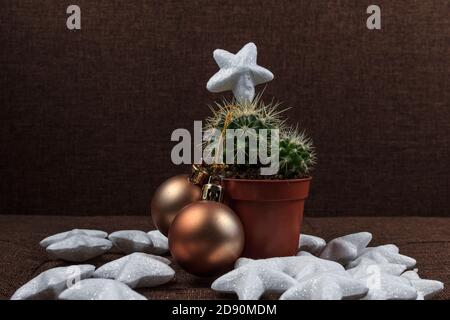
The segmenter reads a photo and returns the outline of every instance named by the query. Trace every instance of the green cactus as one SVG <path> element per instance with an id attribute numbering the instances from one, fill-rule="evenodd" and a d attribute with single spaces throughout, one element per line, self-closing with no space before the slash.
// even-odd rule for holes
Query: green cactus
<path id="1" fill-rule="evenodd" d="M 213 115 L 207 119 L 205 129 L 216 129 L 223 133 L 220 138 L 215 140 L 214 137 L 204 143 L 204 146 L 216 147 L 219 142 L 222 146 L 222 151 L 223 159 L 226 160 L 226 146 L 224 129 L 242 129 L 244 133 L 251 128 L 257 133 L 256 140 L 256 149 L 259 145 L 259 130 L 264 129 L 268 129 L 269 139 L 271 129 L 278 129 L 280 134 L 279 147 L 279 162 L 280 166 L 277 174 L 272 176 L 266 176 L 260 175 L 260 169 L 262 165 L 259 161 L 255 164 L 250 164 L 248 157 L 251 151 L 258 153 L 257 150 L 251 150 L 252 147 L 247 140 L 240 150 L 234 142 L 234 160 L 236 160 L 240 152 L 245 153 L 246 164 L 238 164 L 228 165 L 214 166 L 205 169 L 211 172 L 222 174 L 227 177 L 250 179 L 292 179 L 304 177 L 309 174 L 316 161 L 315 153 L 310 139 L 303 133 L 299 133 L 297 129 L 286 129 L 284 122 L 280 115 L 286 110 L 279 110 L 279 104 L 273 103 L 266 104 L 261 101 L 261 96 L 258 96 L 252 103 L 239 103 L 235 101 L 229 102 L 225 101 L 221 104 L 217 104 L 215 108 L 211 108 Z M 270 146 L 270 140 L 267 142 Z M 217 168 L 220 168 L 219 173 Z"/>
<path id="2" fill-rule="evenodd" d="M 292 129 L 281 134 L 279 148 L 279 158 L 280 166 L 278 176 L 283 179 L 301 178 L 309 174 L 316 161 L 316 155 L 310 139 L 303 133 L 299 133 L 297 129 Z"/>
<path id="3" fill-rule="evenodd" d="M 274 129 L 282 127 L 284 122 L 279 115 L 286 110 L 278 110 L 279 104 L 274 102 L 267 104 L 261 101 L 260 96 L 257 96 L 251 104 L 247 102 L 241 103 L 235 101 L 229 102 L 224 100 L 222 104 L 216 104 L 216 108 L 212 107 L 211 110 L 213 115 L 206 120 L 206 129 L 214 128 L 216 129 L 223 130 L 228 117 L 227 129 L 253 129 L 257 130 L 262 129 Z"/>
<path id="4" fill-rule="evenodd" d="M 279 117 L 284 110 L 278 110 L 279 105 L 274 103 L 266 104 L 257 97 L 253 102 L 249 103 L 229 102 L 225 101 L 221 104 L 217 104 L 215 108 L 211 108 L 213 115 L 207 119 L 205 129 L 206 130 L 214 128 L 222 132 L 225 129 L 242 129 L 244 134 L 256 133 L 256 147 L 258 146 L 259 130 L 264 129 L 268 130 L 273 129 L 281 129 L 284 125 L 284 121 Z M 235 161 L 240 153 L 245 154 L 246 161 L 246 165 L 250 165 L 247 160 L 252 147 L 247 139 L 244 148 L 238 148 L 237 143 L 234 144 L 235 156 Z M 227 152 L 224 134 L 221 140 L 217 141 L 212 138 L 204 144 L 213 146 L 218 143 L 223 143 L 223 158 L 224 160 Z"/>

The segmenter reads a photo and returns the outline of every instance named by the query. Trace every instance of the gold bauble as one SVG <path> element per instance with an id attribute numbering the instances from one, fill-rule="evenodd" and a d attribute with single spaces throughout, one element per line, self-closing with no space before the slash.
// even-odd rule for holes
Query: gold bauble
<path id="1" fill-rule="evenodd" d="M 240 256 L 243 250 L 244 244 L 244 232 L 241 222 L 234 212 L 227 206 L 221 203 L 213 201 L 198 201 L 187 206 L 181 210 L 174 220 L 170 228 L 169 235 L 169 245 L 171 253 L 177 263 L 188 272 L 200 276 L 211 276 L 223 273 L 233 268 L 234 263 Z"/>
<path id="2" fill-rule="evenodd" d="M 169 229 L 172 222 L 175 217 L 182 208 L 191 203 L 201 199 L 201 191 L 200 187 L 190 182 L 188 175 L 179 175 L 166 180 L 156 191 L 151 203 L 151 213 L 153 221 L 158 230 L 166 236 L 168 235 Z"/>

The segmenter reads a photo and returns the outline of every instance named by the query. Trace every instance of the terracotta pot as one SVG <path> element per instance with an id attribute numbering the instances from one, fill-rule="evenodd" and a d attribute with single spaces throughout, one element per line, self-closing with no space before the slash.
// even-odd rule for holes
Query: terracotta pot
<path id="1" fill-rule="evenodd" d="M 244 257 L 256 259 L 296 255 L 304 210 L 304 201 L 308 196 L 311 177 L 302 179 L 282 180 L 260 180 L 224 179 L 224 202 L 231 207 L 240 218 L 244 227 L 245 236 Z"/>

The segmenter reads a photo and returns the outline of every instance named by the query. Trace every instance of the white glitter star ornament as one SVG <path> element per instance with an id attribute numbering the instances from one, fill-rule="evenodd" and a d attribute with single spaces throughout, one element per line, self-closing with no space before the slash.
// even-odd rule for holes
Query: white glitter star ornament
<path id="1" fill-rule="evenodd" d="M 126 284 L 131 288 L 152 287 L 166 283 L 174 277 L 175 273 L 173 269 L 169 267 L 170 261 L 168 259 L 143 253 L 134 253 L 110 262 L 97 269 L 94 274 L 94 278 L 104 278 L 117 280 Z"/>
<path id="2" fill-rule="evenodd" d="M 79 280 L 91 277 L 94 272 L 95 268 L 93 265 L 73 265 L 75 266 L 53 268 L 43 272 L 18 289 L 11 298 L 11 300 L 27 300 L 56 299 L 61 292 L 68 288 L 68 286 L 75 284 Z"/>
<path id="3" fill-rule="evenodd" d="M 370 247 L 362 249 L 359 253 L 357 258 L 349 263 L 348 266 L 350 268 L 357 266 L 361 261 L 363 259 L 369 259 L 373 261 L 378 264 L 388 263 L 404 265 L 408 269 L 413 268 L 416 264 L 416 260 L 410 257 L 400 254 L 399 253 L 399 249 L 396 245 L 390 244 L 374 247 Z"/>
<path id="4" fill-rule="evenodd" d="M 299 249 L 298 247 L 299 252 L 303 252 L 302 251 L 310 253 L 314 255 L 319 255 L 322 251 L 326 245 L 326 241 L 323 239 L 319 237 L 305 234 L 301 234 L 299 238 Z"/>
<path id="5" fill-rule="evenodd" d="M 372 238 L 372 234 L 368 232 L 360 232 L 336 238 L 330 241 L 324 248 L 320 255 L 320 258 L 335 261 L 345 265 L 350 262 L 357 258 L 368 245 Z"/>
<path id="6" fill-rule="evenodd" d="M 220 69 L 215 75 L 210 78 L 207 84 L 207 89 L 211 92 L 216 93 L 231 90 L 239 103 L 252 102 L 255 96 L 255 86 L 261 84 L 271 81 L 275 76 L 267 69 L 257 65 L 257 48 L 255 44 L 251 42 L 243 47 L 238 53 L 234 54 L 221 49 L 216 49 L 213 54 L 214 58 Z"/>
<path id="7" fill-rule="evenodd" d="M 50 255 L 55 258 L 73 262 L 83 262 L 101 255 L 110 250 L 112 246 L 112 242 L 106 239 L 81 234 L 77 234 L 63 240 L 55 242 L 48 246 L 46 250 Z"/>
<path id="8" fill-rule="evenodd" d="M 143 296 L 136 292 L 123 283 L 119 281 L 107 279 L 87 279 L 79 282 L 75 285 L 64 291 L 57 297 L 61 300 L 148 300 Z"/>
<path id="9" fill-rule="evenodd" d="M 83 235 L 93 237 L 101 238 L 105 238 L 109 235 L 106 232 L 98 230 L 82 229 L 75 229 L 68 231 L 59 233 L 48 237 L 44 239 L 40 242 L 40 245 L 45 248 L 46 248 L 52 244 L 69 238 L 76 235 Z"/>
<path id="10" fill-rule="evenodd" d="M 418 296 L 417 290 L 413 287 L 408 279 L 398 276 L 392 275 L 382 272 L 374 272 L 364 277 L 357 279 L 365 284 L 369 289 L 367 295 L 361 300 L 416 300 Z"/>
<path id="11" fill-rule="evenodd" d="M 444 285 L 442 282 L 434 280 L 422 279 L 417 273 L 417 268 L 413 271 L 407 271 L 400 276 L 410 281 L 411 285 L 417 290 L 418 294 L 417 300 L 428 300 L 432 298 L 439 293 L 444 289 Z"/>
<path id="12" fill-rule="evenodd" d="M 296 280 L 282 271 L 282 264 L 280 260 L 273 259 L 255 260 L 240 258 L 236 264 L 237 268 L 227 273 L 214 281 L 211 288 L 216 291 L 230 293 L 237 293 L 239 300 L 258 300 L 265 292 L 278 293 L 282 293 L 292 286 L 296 284 Z"/>
<path id="13" fill-rule="evenodd" d="M 345 272 L 345 269 L 338 263 L 321 259 L 313 256 L 298 256 L 294 257 L 283 257 L 255 260 L 244 258 L 238 259 L 235 265 L 235 269 L 219 278 L 212 284 L 212 289 L 221 292 L 236 293 L 240 300 L 252 300 L 259 299 L 265 292 L 274 293 L 282 293 L 291 287 L 296 285 L 298 280 L 309 275 L 319 272 Z"/>
<path id="14" fill-rule="evenodd" d="M 331 272 L 319 272 L 313 273 L 299 281 L 299 283 L 287 290 L 280 298 L 280 300 L 331 300 L 354 299 L 364 297 L 368 291 L 368 288 L 362 283 L 352 278 L 344 271 L 335 271 Z"/>
<path id="15" fill-rule="evenodd" d="M 388 263 L 378 263 L 371 259 L 363 257 L 359 259 L 359 263 L 354 267 L 347 269 L 347 271 L 352 277 L 356 278 L 361 278 L 366 276 L 372 274 L 379 272 L 386 273 L 395 276 L 399 276 L 406 270 L 406 266 L 400 264 Z"/>
<path id="16" fill-rule="evenodd" d="M 112 233 L 108 237 L 108 239 L 111 240 L 115 248 L 121 252 L 126 254 L 130 254 L 136 252 L 142 252 L 152 254 L 162 254 L 168 251 L 168 241 L 166 237 L 158 231 L 151 231 L 147 233 L 139 230 L 123 230 Z"/>

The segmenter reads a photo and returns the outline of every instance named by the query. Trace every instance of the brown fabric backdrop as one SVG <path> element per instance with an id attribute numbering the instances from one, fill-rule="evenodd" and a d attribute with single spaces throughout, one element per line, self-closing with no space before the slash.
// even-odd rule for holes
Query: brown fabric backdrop
<path id="1" fill-rule="evenodd" d="M 148 200 L 159 183 L 184 169 L 170 164 L 170 134 L 176 127 L 192 128 L 193 120 L 200 120 L 209 114 L 207 105 L 222 96 L 206 92 L 205 83 L 217 69 L 212 57 L 212 50 L 219 47 L 235 52 L 248 41 L 254 41 L 259 47 L 259 62 L 273 71 L 277 79 L 267 86 L 265 97 L 284 101 L 292 124 L 298 121 L 314 139 L 319 158 L 307 211 L 308 215 L 448 215 L 450 211 L 450 167 L 449 2 L 445 0 L 423 1 L 398 0 L 310 1 L 231 1 L 119 0 L 73 1 L 82 8 L 82 31 L 72 32 L 65 29 L 67 1 L 3 0 L 0 5 L 0 214 L 148 214 Z M 367 5 L 375 3 L 382 7 L 382 31 L 368 31 L 365 26 Z"/>

